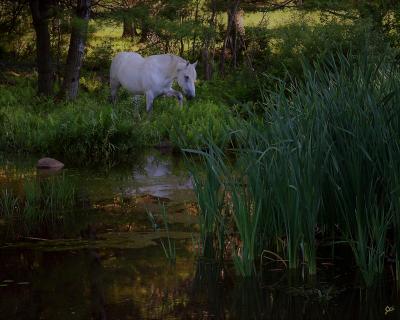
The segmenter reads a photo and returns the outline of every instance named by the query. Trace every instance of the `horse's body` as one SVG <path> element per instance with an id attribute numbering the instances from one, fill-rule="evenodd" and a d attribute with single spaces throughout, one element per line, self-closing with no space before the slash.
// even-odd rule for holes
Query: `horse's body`
<path id="1" fill-rule="evenodd" d="M 111 98 L 113 102 L 115 102 L 118 89 L 121 85 L 134 95 L 146 95 L 146 111 L 152 111 L 153 100 L 159 95 L 175 96 L 178 100 L 182 107 L 183 97 L 181 92 L 172 89 L 172 83 L 176 80 L 186 96 L 190 99 L 195 96 L 195 88 L 194 83 L 197 76 L 195 69 L 197 63 L 191 64 L 187 61 L 177 56 L 168 54 L 150 56 L 145 58 L 138 54 L 133 52 L 121 52 L 113 58 L 110 70 L 110 76 Z"/>

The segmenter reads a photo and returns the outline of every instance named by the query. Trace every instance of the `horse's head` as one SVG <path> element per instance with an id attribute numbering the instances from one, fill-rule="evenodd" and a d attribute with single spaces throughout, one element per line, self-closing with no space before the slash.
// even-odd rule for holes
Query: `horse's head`
<path id="1" fill-rule="evenodd" d="M 177 81 L 183 92 L 188 99 L 191 99 L 195 97 L 195 83 L 197 76 L 197 74 L 195 68 L 197 64 L 197 62 L 190 64 L 190 62 L 183 62 L 185 63 L 181 63 L 178 65 L 177 74 Z"/>

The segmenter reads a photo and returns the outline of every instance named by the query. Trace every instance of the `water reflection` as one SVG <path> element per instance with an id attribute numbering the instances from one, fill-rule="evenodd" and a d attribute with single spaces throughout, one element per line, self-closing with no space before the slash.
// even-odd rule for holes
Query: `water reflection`
<path id="1" fill-rule="evenodd" d="M 194 261 L 192 253 L 184 242 L 180 242 L 176 268 L 169 267 L 159 246 L 143 249 L 90 249 L 55 251 L 23 249 L 0 250 L 0 272 L 1 278 L 0 283 L 7 286 L 0 287 L 0 319 L 185 319 L 344 319 L 398 319 L 398 294 L 390 287 L 381 286 L 371 290 L 349 288 L 345 291 L 329 292 L 330 296 L 321 295 L 314 288 L 300 287 L 290 287 L 285 281 L 276 287 L 270 287 L 261 278 L 241 279 L 235 277 L 232 271 L 209 261 Z M 394 310 L 385 316 L 386 306 L 394 306 Z"/>
<path id="2" fill-rule="evenodd" d="M 63 219 L 63 223 L 53 230 L 52 237 L 47 237 L 43 234 L 12 240 L 4 236 L 7 229 L 11 234 L 16 226 L 0 220 L 0 319 L 112 319 L 334 319 L 399 319 L 400 302 L 397 292 L 393 286 L 382 283 L 374 289 L 366 290 L 356 286 L 353 278 L 335 279 L 325 271 L 312 284 L 298 281 L 299 275 L 292 276 L 282 270 L 274 272 L 266 270 L 262 277 L 246 279 L 236 277 L 232 267 L 226 262 L 217 263 L 209 259 L 196 259 L 193 248 L 197 234 L 195 207 L 184 203 L 194 199 L 189 177 L 179 159 L 166 155 L 152 153 L 144 154 L 131 164 L 118 167 L 93 169 L 71 168 L 64 170 L 64 174 L 76 179 L 79 193 L 84 205 Z M 164 255 L 159 239 L 166 236 L 164 231 L 154 232 L 147 218 L 146 209 L 150 208 L 156 215 L 161 199 L 166 206 L 171 224 L 171 235 L 177 243 L 177 262 L 175 268 L 169 265 Z M 36 159 L 25 158 L 22 162 L 0 160 L 0 186 L 17 186 L 25 179 L 35 177 L 37 173 L 33 168 Z M 385 316 L 385 309 L 390 311 Z"/>

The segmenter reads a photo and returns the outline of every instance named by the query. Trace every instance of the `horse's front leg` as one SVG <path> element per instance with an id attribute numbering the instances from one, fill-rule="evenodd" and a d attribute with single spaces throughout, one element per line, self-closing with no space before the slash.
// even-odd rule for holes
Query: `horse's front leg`
<path id="1" fill-rule="evenodd" d="M 175 96 L 178 100 L 180 108 L 181 107 L 183 106 L 183 97 L 182 93 L 171 88 L 164 91 L 163 94 L 169 97 Z"/>
<path id="2" fill-rule="evenodd" d="M 146 94 L 146 110 L 147 112 L 151 112 L 153 107 L 154 95 L 151 91 L 147 91 Z"/>

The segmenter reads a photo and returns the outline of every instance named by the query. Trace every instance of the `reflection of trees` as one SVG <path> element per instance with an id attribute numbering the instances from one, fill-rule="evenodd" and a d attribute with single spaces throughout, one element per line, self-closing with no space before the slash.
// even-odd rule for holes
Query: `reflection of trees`
<path id="1" fill-rule="evenodd" d="M 196 304 L 196 300 L 204 303 L 205 310 L 207 314 L 215 316 L 219 319 L 225 319 L 224 313 L 225 299 L 224 289 L 221 278 L 221 275 L 224 271 L 220 265 L 213 261 L 199 259 L 196 266 L 196 272 L 193 281 L 191 296 L 193 300 L 192 304 Z"/>
<path id="2" fill-rule="evenodd" d="M 93 249 L 89 249 L 88 255 L 89 259 L 89 266 L 88 273 L 90 285 L 90 293 L 91 309 L 92 319 L 97 320 L 106 320 L 107 318 L 105 308 L 105 299 L 104 295 L 102 274 L 103 272 L 100 256 L 98 252 Z M 90 240 L 96 240 L 96 230 L 93 226 L 89 225 L 88 228 L 88 236 Z"/>
<path id="3" fill-rule="evenodd" d="M 302 285 L 290 286 L 287 278 L 278 285 L 264 286 L 266 281 L 258 278 L 240 280 L 226 274 L 226 270 L 211 261 L 198 260 L 193 277 L 193 260 L 182 255 L 178 259 L 176 269 L 168 267 L 159 247 L 140 250 L 89 250 L 53 252 L 43 252 L 27 249 L 0 250 L 0 283 L 5 279 L 30 282 L 28 285 L 9 284 L 7 288 L 0 288 L 0 319 L 11 319 L 155 319 L 175 318 L 180 319 L 315 319 L 340 319 L 344 320 L 361 319 L 383 319 L 386 306 L 397 306 L 396 288 L 383 285 L 369 290 L 359 289 L 337 289 L 318 284 L 319 288 Z M 399 310 L 395 310 L 387 318 L 397 318 Z M 271 282 L 275 282 L 277 274 L 270 274 Z"/>

